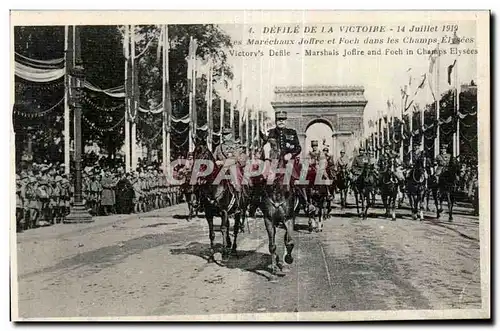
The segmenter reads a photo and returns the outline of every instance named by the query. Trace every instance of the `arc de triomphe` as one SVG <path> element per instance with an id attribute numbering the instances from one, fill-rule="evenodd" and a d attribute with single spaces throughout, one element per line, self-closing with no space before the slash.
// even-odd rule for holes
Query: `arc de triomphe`
<path id="1" fill-rule="evenodd" d="M 305 146 L 307 128 L 315 123 L 321 122 L 329 126 L 332 130 L 333 146 L 329 149 L 336 159 L 339 155 L 340 149 L 345 149 L 347 156 L 351 157 L 358 146 L 363 133 L 363 114 L 367 101 L 364 96 L 364 87 L 360 86 L 288 86 L 275 88 L 275 99 L 271 104 L 275 111 L 285 110 L 288 114 L 288 126 L 295 129 L 299 136 L 304 155 L 309 150 L 309 146 Z"/>

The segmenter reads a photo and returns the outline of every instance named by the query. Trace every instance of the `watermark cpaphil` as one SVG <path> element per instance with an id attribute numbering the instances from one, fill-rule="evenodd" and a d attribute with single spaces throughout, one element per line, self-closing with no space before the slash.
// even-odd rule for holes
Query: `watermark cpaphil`
<path id="1" fill-rule="evenodd" d="M 272 185 L 278 174 L 283 174 L 282 181 L 284 185 L 289 185 L 294 171 L 295 161 L 294 159 L 289 160 L 284 167 L 280 165 L 280 159 L 252 160 L 241 166 L 236 162 L 232 160 L 215 162 L 208 159 L 195 159 L 191 171 L 189 185 L 196 185 L 199 179 L 205 178 L 211 175 L 216 168 L 221 168 L 212 184 L 219 185 L 222 180 L 227 180 L 234 185 L 248 185 L 251 178 L 262 176 L 266 179 L 267 184 Z M 328 164 L 326 160 L 320 160 L 319 164 L 314 168 L 315 172 L 314 185 L 331 185 L 333 180 L 329 180 L 326 171 Z M 311 164 L 307 158 L 299 161 L 300 171 L 296 184 L 301 185 L 309 185 L 310 183 L 307 177 L 311 169 Z M 173 174 L 172 170 L 179 166 L 185 166 L 189 164 L 188 160 L 184 159 L 179 159 L 172 162 L 170 170 L 166 173 Z M 170 180 L 171 185 L 180 185 L 185 183 L 186 178 L 176 178 L 172 174 Z"/>
<path id="2" fill-rule="evenodd" d="M 212 173 L 215 168 L 214 162 L 212 160 L 204 159 L 195 159 L 194 166 L 193 164 L 193 169 L 190 181 L 190 185 L 194 185 L 199 181 L 197 180 L 208 176 Z"/>

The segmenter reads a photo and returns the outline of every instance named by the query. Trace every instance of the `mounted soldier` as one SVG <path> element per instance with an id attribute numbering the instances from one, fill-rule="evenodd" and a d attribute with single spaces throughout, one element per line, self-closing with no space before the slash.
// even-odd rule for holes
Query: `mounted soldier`
<path id="1" fill-rule="evenodd" d="M 436 169 L 436 176 L 439 182 L 439 180 L 440 175 L 448 168 L 448 167 L 452 158 L 452 157 L 448 152 L 447 154 L 447 149 L 448 145 L 444 143 L 441 147 L 440 153 L 436 158 L 435 162 L 437 166 Z"/>
<path id="2" fill-rule="evenodd" d="M 352 163 L 351 169 L 353 176 L 353 181 L 354 183 L 362 172 L 365 165 L 369 163 L 369 159 L 368 158 L 365 154 L 365 149 L 362 147 L 359 148 L 359 153 L 354 159 Z"/>
<path id="3" fill-rule="evenodd" d="M 281 153 L 279 157 L 284 159 L 284 161 L 294 160 L 294 164 L 291 179 L 292 184 L 300 178 L 300 166 L 298 157 L 302 150 L 296 130 L 287 127 L 287 111 L 277 111 L 275 114 L 275 119 L 276 127 L 272 128 L 267 136 L 267 140 L 271 139 L 275 139 Z M 308 196 L 304 188 L 299 190 L 303 197 L 308 203 L 310 207 L 308 208 L 314 208 L 311 204 Z"/>
<path id="4" fill-rule="evenodd" d="M 239 157 L 239 152 L 240 148 L 239 144 L 235 141 L 230 128 L 224 128 L 222 131 L 223 136 L 222 141 L 216 148 L 214 152 L 214 156 L 216 161 L 216 165 L 220 168 L 224 167 L 228 167 L 236 165 L 237 178 L 233 178 L 231 182 L 235 190 L 236 201 L 237 201 L 239 206 L 241 203 L 241 196 L 242 191 L 241 189 L 242 173 L 241 169 L 237 164 Z"/>
<path id="5" fill-rule="evenodd" d="M 349 160 L 345 155 L 345 151 L 343 150 L 340 151 L 340 156 L 336 163 L 336 167 L 337 171 L 348 170 L 349 164 Z"/>
<path id="6" fill-rule="evenodd" d="M 319 162 L 319 160 L 321 153 L 320 153 L 317 140 L 312 140 L 311 142 L 312 152 L 311 150 L 308 154 L 309 158 L 311 164 L 315 164 Z"/>

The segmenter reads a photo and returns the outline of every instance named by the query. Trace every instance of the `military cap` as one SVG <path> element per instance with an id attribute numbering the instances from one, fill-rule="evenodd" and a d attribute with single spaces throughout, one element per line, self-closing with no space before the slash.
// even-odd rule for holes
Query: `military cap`
<path id="1" fill-rule="evenodd" d="M 359 151 L 365 151 L 365 150 L 362 146 L 361 148 L 360 146 Z"/>
<path id="2" fill-rule="evenodd" d="M 55 181 L 57 182 L 62 181 L 62 177 L 60 176 L 56 176 Z"/>
<path id="3" fill-rule="evenodd" d="M 225 135 L 233 133 L 231 132 L 233 131 L 229 128 L 225 128 L 222 130 L 222 134 Z"/>
<path id="4" fill-rule="evenodd" d="M 325 148 L 324 146 L 322 150 L 325 151 L 329 151 L 329 149 L 326 145 Z"/>
<path id="5" fill-rule="evenodd" d="M 276 120 L 286 120 L 287 118 L 287 112 L 285 111 L 277 111 L 275 114 Z"/>
<path id="6" fill-rule="evenodd" d="M 448 148 L 448 144 L 442 144 L 441 147 L 441 149 L 445 149 Z"/>
<path id="7" fill-rule="evenodd" d="M 187 156 L 193 156 L 194 154 L 192 151 L 190 152 L 188 152 Z"/>
<path id="8" fill-rule="evenodd" d="M 341 155 L 343 152 L 345 155 L 345 151 L 343 150 L 340 151 Z"/>
<path id="9" fill-rule="evenodd" d="M 311 146 L 314 147 L 314 146 L 318 146 L 318 141 L 316 140 L 312 140 L 311 142 Z"/>

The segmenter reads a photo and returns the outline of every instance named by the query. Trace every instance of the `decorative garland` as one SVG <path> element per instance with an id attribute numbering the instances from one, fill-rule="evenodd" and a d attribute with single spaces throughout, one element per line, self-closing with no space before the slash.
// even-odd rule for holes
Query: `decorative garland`
<path id="1" fill-rule="evenodd" d="M 117 123 L 112 126 L 108 128 L 103 128 L 99 127 L 94 123 L 92 122 L 86 117 L 82 114 L 82 118 L 87 125 L 93 129 L 101 133 L 114 131 L 117 127 L 121 125 L 124 120 L 124 117 L 121 118 Z"/>
<path id="2" fill-rule="evenodd" d="M 42 111 L 30 112 L 23 112 L 18 110 L 14 110 L 14 114 L 15 113 L 26 118 L 37 118 L 42 117 L 49 113 L 55 109 L 60 105 L 63 103 L 64 99 L 64 97 L 60 100 L 54 105 L 48 109 Z"/>
<path id="3" fill-rule="evenodd" d="M 87 104 L 91 106 L 96 110 L 107 112 L 114 112 L 119 109 L 124 107 L 124 105 L 123 103 L 119 105 L 113 107 L 105 108 L 107 107 L 102 107 L 93 102 L 86 94 L 85 96 L 84 94 L 83 99 Z"/>

